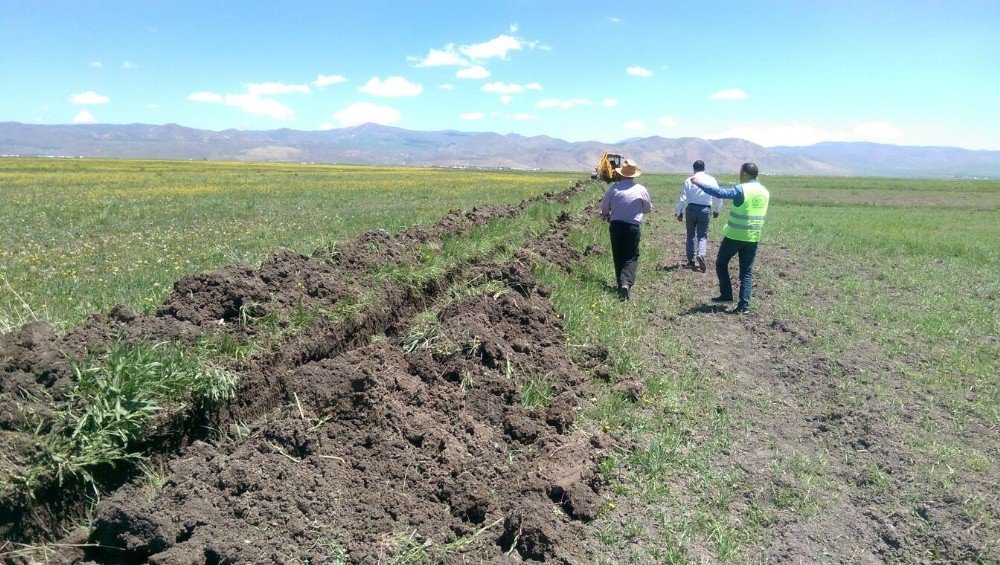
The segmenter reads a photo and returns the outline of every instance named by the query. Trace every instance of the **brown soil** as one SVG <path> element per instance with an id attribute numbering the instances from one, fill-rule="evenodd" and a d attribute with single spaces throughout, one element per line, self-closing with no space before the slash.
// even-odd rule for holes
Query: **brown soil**
<path id="1" fill-rule="evenodd" d="M 503 557 L 571 562 L 584 559 L 580 521 L 594 518 L 599 502 L 595 460 L 607 440 L 569 431 L 586 378 L 566 359 L 558 318 L 552 306 L 538 293 L 527 271 L 512 265 L 516 282 L 532 291 L 467 298 L 440 312 L 440 334 L 454 341 L 453 351 L 418 349 L 405 355 L 396 340 L 384 339 L 325 358 L 310 360 L 290 370 L 280 388 L 281 407 L 253 425 L 244 439 L 214 443 L 198 442 L 170 461 L 163 490 L 147 496 L 140 485 L 127 485 L 98 504 L 93 541 L 125 550 L 90 555 L 99 560 L 281 562 L 296 558 L 318 562 L 330 558 L 330 541 L 341 543 L 351 561 L 370 562 L 398 551 L 398 535 L 414 535 L 417 544 L 435 548 L 468 537 L 474 544 L 464 555 L 493 560 Z M 527 372 L 540 372 L 552 378 L 554 398 L 549 408 L 522 408 L 519 381 Z"/>
<path id="2" fill-rule="evenodd" d="M 234 366 L 240 377 L 236 399 L 210 412 L 166 419 L 153 435 L 147 450 L 162 465 L 163 487 L 156 490 L 133 468 L 109 470 L 91 531 L 75 531 L 62 543 L 97 546 L 80 553 L 68 548 L 60 559 L 105 562 L 192 562 L 326 561 L 342 555 L 352 562 L 372 562 L 413 548 L 438 559 L 586 561 L 585 523 L 595 517 L 601 499 L 596 460 L 608 445 L 606 436 L 572 429 L 580 397 L 587 394 L 587 378 L 567 356 L 559 316 L 522 262 L 504 265 L 464 265 L 419 289 L 389 285 L 355 315 L 337 320 L 319 316 L 279 346 Z M 307 257 L 289 252 L 276 253 L 258 269 L 237 265 L 182 278 L 154 315 L 140 315 L 122 306 L 95 316 L 61 337 L 45 324 L 33 324 L 0 339 L 0 431 L 13 449 L 4 464 L 14 470 L 34 445 L 22 411 L 44 411 L 46 394 L 57 403 L 72 374 L 70 362 L 117 339 L 189 342 L 207 333 L 225 332 L 252 337 L 255 321 L 270 314 L 285 323 L 289 308 L 331 308 L 363 299 L 374 268 L 419 261 L 417 245 L 464 233 L 486 222 L 519 214 L 529 203 L 450 213 L 435 225 L 411 228 L 393 236 L 375 231 Z M 61 531 L 84 505 L 82 497 L 49 484 L 35 491 L 35 500 L 12 496 L 0 501 L 0 538 L 21 542 L 42 541 Z M 414 314 L 431 307 L 456 280 L 499 281 L 507 291 L 470 296 L 447 305 L 437 313 L 435 337 L 404 348 Z M 547 390 L 545 404 L 527 408 L 521 400 L 527 384 Z M 562 200 L 585 188 L 579 184 L 565 193 L 540 197 Z"/>

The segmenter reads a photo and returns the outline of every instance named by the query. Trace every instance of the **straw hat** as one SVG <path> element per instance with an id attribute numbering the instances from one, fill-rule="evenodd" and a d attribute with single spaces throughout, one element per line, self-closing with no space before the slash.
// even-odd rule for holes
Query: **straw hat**
<path id="1" fill-rule="evenodd" d="M 623 178 L 632 178 L 640 176 L 642 173 L 634 161 L 630 159 L 625 159 L 620 167 L 614 170 Z"/>

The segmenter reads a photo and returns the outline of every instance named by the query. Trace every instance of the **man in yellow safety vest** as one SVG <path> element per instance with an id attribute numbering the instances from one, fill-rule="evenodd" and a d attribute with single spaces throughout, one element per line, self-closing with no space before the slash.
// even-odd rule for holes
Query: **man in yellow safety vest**
<path id="1" fill-rule="evenodd" d="M 717 188 L 700 182 L 693 177 L 692 182 L 701 188 L 705 193 L 718 198 L 733 200 L 734 206 L 730 212 L 727 223 L 723 230 L 724 237 L 719 249 L 715 265 L 720 287 L 720 295 L 712 299 L 713 302 L 732 302 L 733 298 L 732 286 L 728 270 L 729 263 L 734 255 L 738 255 L 740 287 L 739 301 L 734 312 L 748 315 L 752 284 L 752 269 L 769 203 L 769 193 L 765 187 L 757 181 L 758 167 L 753 163 L 744 163 L 740 170 L 740 184 L 730 188 Z"/>

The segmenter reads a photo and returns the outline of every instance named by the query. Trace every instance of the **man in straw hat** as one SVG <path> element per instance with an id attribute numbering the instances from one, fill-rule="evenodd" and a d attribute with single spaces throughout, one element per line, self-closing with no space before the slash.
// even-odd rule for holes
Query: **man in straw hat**
<path id="1" fill-rule="evenodd" d="M 640 227 L 645 213 L 650 213 L 652 209 L 649 193 L 643 185 L 636 182 L 635 178 L 641 175 L 641 171 L 633 160 L 625 159 L 615 171 L 622 180 L 610 186 L 603 197 L 601 205 L 601 217 L 610 221 L 609 229 L 618 291 L 622 300 L 628 300 L 636 277 L 637 262 L 639 257 Z"/>

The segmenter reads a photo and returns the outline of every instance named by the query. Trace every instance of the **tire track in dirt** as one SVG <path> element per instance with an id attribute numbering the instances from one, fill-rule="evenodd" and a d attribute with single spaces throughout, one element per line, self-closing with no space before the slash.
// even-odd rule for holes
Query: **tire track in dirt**
<path id="1" fill-rule="evenodd" d="M 799 279 L 801 268 L 792 249 L 763 243 L 755 265 L 753 315 L 737 316 L 707 301 L 719 291 L 715 274 L 687 271 L 680 261 L 665 266 L 669 272 L 652 291 L 666 293 L 672 285 L 688 286 L 706 302 L 679 315 L 656 311 L 648 338 L 670 333 L 668 326 L 682 324 L 691 348 L 703 343 L 704 364 L 721 376 L 710 383 L 735 420 L 732 446 L 718 455 L 714 465 L 738 470 L 748 488 L 741 489 L 739 508 L 775 508 L 761 547 L 749 557 L 767 561 L 838 560 L 870 562 L 925 559 L 931 554 L 947 560 L 1000 559 L 993 541 L 999 538 L 995 523 L 977 522 L 966 510 L 962 493 L 981 495 L 988 515 L 1000 516 L 995 485 L 981 475 L 957 478 L 958 488 L 933 488 L 916 470 L 928 458 L 914 451 L 915 438 L 926 437 L 918 426 L 925 417 L 947 422 L 955 417 L 910 387 L 897 359 L 891 359 L 865 338 L 829 351 L 820 345 L 837 329 L 815 327 L 808 322 L 780 319 L 767 299 L 781 290 L 778 281 Z M 997 454 L 998 432 L 974 420 L 961 432 L 944 432 L 937 440 L 975 448 L 984 453 Z M 669 257 L 683 257 L 682 235 L 657 230 L 653 236 Z M 817 304 L 834 303 L 838 299 L 808 288 Z"/>

